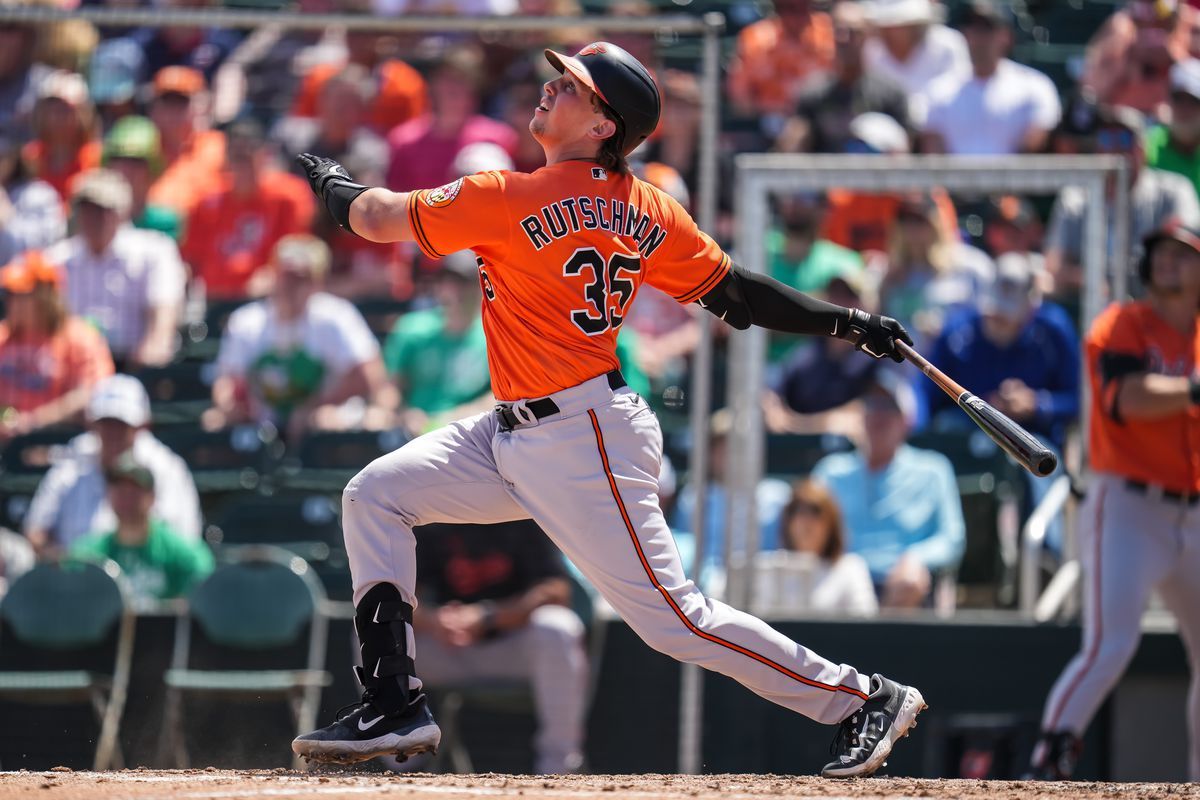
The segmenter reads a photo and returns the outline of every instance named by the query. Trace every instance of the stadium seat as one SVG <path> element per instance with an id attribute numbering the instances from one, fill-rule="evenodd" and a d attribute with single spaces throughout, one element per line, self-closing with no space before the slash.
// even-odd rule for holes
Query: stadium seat
<path id="1" fill-rule="evenodd" d="M 216 431 L 205 431 L 193 425 L 175 425 L 156 430 L 157 437 L 188 464 L 200 493 L 225 492 L 254 489 L 260 484 L 262 477 L 273 473 L 283 448 L 272 426 L 243 425 Z"/>
<path id="2" fill-rule="evenodd" d="M 398 317 L 407 312 L 411 306 L 409 302 L 386 297 L 365 297 L 353 300 L 354 305 L 363 316 L 371 330 L 381 342 L 390 333 Z"/>
<path id="3" fill-rule="evenodd" d="M 8 493 L 34 491 L 41 478 L 52 464 L 58 450 L 73 438 L 83 432 L 82 429 L 71 427 L 56 427 L 39 430 L 13 438 L 6 446 L 0 449 L 0 490 Z"/>
<path id="4" fill-rule="evenodd" d="M 211 391 L 215 370 L 215 364 L 193 361 L 183 361 L 156 367 L 144 367 L 133 373 L 144 385 L 151 400 L 152 418 L 156 424 L 196 423 L 205 409 L 211 405 Z"/>
<path id="5" fill-rule="evenodd" d="M 281 548 L 305 558 L 324 585 L 326 594 L 336 600 L 349 600 L 351 593 L 349 568 L 341 531 L 339 499 L 333 494 L 285 490 L 273 495 L 253 494 L 239 494 L 232 496 L 213 512 L 204 534 L 206 540 L 218 555 L 225 549 L 245 545 L 269 545 Z"/>
<path id="6" fill-rule="evenodd" d="M 0 698 L 26 703 L 91 705 L 100 724 L 93 761 L 94 770 L 124 767 L 119 741 L 119 729 L 128 689 L 134 639 L 134 619 L 121 570 L 111 561 L 100 563 L 69 561 L 40 564 L 14 581 L 0 604 Z"/>
<path id="7" fill-rule="evenodd" d="M 820 460 L 831 453 L 853 450 L 853 443 L 846 437 L 839 434 L 768 434 L 766 441 L 766 473 L 773 475 L 793 477 L 807 475 Z"/>
<path id="8" fill-rule="evenodd" d="M 275 477 L 280 486 L 290 489 L 313 491 L 340 492 L 351 478 L 371 461 L 400 447 L 409 440 L 408 434 L 399 428 L 385 431 L 313 431 L 306 435 L 295 454 L 288 453 Z"/>
<path id="9" fill-rule="evenodd" d="M 245 701 L 267 698 L 287 700 L 296 724 L 297 735 L 315 727 L 321 688 L 330 685 L 333 677 L 321 667 L 325 664 L 328 620 L 322 607 L 326 596 L 308 563 L 294 554 L 278 548 L 256 546 L 221 552 L 223 563 L 188 596 L 188 612 L 177 619 L 176 640 L 171 666 L 164 677 L 167 688 L 162 740 L 166 755 L 178 767 L 188 766 L 183 707 L 185 694 L 202 694 L 207 701 L 230 699 Z"/>
<path id="10" fill-rule="evenodd" d="M 220 339 L 224 331 L 230 315 L 236 310 L 251 300 L 247 298 L 234 300 L 212 301 L 208 302 L 203 320 L 185 325 L 181 332 L 182 343 L 180 348 L 182 357 L 188 360 L 205 362 L 214 360 L 219 350 Z"/>

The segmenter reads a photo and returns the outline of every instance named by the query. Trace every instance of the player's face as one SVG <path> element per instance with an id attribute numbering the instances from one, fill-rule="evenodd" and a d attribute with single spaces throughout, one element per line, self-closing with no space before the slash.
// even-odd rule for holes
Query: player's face
<path id="1" fill-rule="evenodd" d="M 593 103 L 593 92 L 581 84 L 568 72 L 544 85 L 542 94 L 529 125 L 530 132 L 543 146 L 563 143 L 588 138 L 591 131 L 611 124 Z"/>

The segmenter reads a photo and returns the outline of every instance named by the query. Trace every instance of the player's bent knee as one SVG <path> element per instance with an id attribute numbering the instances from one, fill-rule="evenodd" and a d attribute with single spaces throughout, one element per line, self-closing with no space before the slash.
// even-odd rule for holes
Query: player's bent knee
<path id="1" fill-rule="evenodd" d="M 572 609 L 557 605 L 546 605 L 533 610 L 529 620 L 529 632 L 536 638 L 552 645 L 571 645 L 581 640 L 585 631 L 584 623 Z"/>

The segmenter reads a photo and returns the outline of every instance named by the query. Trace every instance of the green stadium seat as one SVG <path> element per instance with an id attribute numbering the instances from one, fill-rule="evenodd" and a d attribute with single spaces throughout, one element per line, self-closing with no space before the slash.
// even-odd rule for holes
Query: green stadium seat
<path id="1" fill-rule="evenodd" d="M 347 482 L 371 461 L 400 447 L 410 439 L 409 435 L 400 428 L 384 431 L 313 431 L 306 435 L 295 454 L 286 456 L 274 479 L 281 488 L 311 491 L 340 492 Z"/>
<path id="2" fill-rule="evenodd" d="M 188 464 L 200 494 L 254 489 L 258 487 L 263 477 L 273 472 L 282 453 L 282 444 L 271 426 L 244 425 L 215 431 L 205 431 L 193 425 L 183 424 L 156 429 L 156 436 Z"/>
<path id="3" fill-rule="evenodd" d="M 26 492 L 32 493 L 57 456 L 57 452 L 73 438 L 83 432 L 82 429 L 71 427 L 53 427 L 39 430 L 13 438 L 6 446 L 0 449 L 0 491 L 9 493 Z"/>
<path id="4" fill-rule="evenodd" d="M 203 411 L 211 405 L 211 395 L 212 383 L 215 376 L 215 364 L 187 360 L 156 367 L 143 367 L 132 374 L 144 384 L 151 401 L 152 417 L 156 424 L 197 423 Z"/>

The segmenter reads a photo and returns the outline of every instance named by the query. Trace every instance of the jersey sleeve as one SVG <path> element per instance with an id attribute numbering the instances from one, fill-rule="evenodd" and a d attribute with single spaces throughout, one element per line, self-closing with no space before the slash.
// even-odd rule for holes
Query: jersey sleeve
<path id="1" fill-rule="evenodd" d="M 666 293 L 682 304 L 692 303 L 717 285 L 730 270 L 731 260 L 714 240 L 701 230 L 682 207 L 674 200 L 664 195 L 670 211 L 663 251 L 653 255 L 648 260 L 646 283 Z M 653 237 L 653 228 L 647 235 Z"/>
<path id="2" fill-rule="evenodd" d="M 457 251 L 485 245 L 496 245 L 507 241 L 511 235 L 510 215 L 505 195 L 506 176 L 499 172 L 485 172 L 461 178 L 438 188 L 413 191 L 409 194 L 408 205 L 409 220 L 415 240 L 424 254 L 429 258 L 438 259 Z"/>
<path id="3" fill-rule="evenodd" d="M 1120 420 L 1117 398 L 1123 376 L 1147 372 L 1146 344 L 1132 306 L 1118 307 L 1113 306 L 1096 319 L 1086 339 L 1086 348 L 1089 371 L 1092 375 L 1092 385 L 1099 395 L 1099 406 L 1114 420 Z"/>

